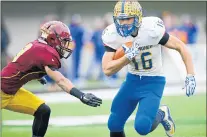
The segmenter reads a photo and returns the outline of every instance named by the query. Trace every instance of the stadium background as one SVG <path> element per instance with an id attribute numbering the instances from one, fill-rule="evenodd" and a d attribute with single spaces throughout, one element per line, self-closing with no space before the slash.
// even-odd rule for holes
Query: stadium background
<path id="1" fill-rule="evenodd" d="M 75 84 L 85 92 L 93 92 L 104 99 L 104 103 L 102 107 L 98 108 L 90 108 L 82 104 L 77 100 L 62 92 L 54 85 L 49 84 L 45 86 L 40 85 L 37 81 L 31 82 L 24 86 L 48 102 L 52 109 L 52 117 L 46 137 L 53 137 L 57 136 L 66 137 L 96 137 L 94 136 L 104 137 L 108 136 L 106 121 L 110 110 L 111 101 L 123 80 L 126 73 L 126 68 L 124 68 L 117 74 L 119 78 L 107 78 L 97 79 L 99 72 L 100 62 L 93 64 L 95 55 L 94 47 L 90 40 L 93 32 L 100 24 L 106 13 L 113 12 L 113 7 L 116 2 L 1 2 L 1 9 L 2 19 L 8 32 L 9 40 L 7 51 L 8 58 L 15 56 L 16 53 L 23 48 L 25 44 L 37 38 L 39 26 L 49 16 L 56 16 L 62 21 L 69 25 L 74 14 L 79 14 L 82 19 L 81 23 L 84 29 L 85 33 L 83 48 L 81 52 L 80 71 L 79 69 L 80 79 L 73 79 L 73 68 L 72 57 L 64 61 L 65 67 L 63 71 Z M 186 43 L 192 54 L 196 70 L 197 90 L 194 97 L 188 98 L 185 96 L 185 92 L 181 90 L 182 88 L 186 73 L 180 57 L 175 51 L 163 48 L 163 57 L 164 70 L 167 80 L 167 84 L 162 102 L 170 106 L 172 111 L 173 116 L 177 125 L 177 131 L 176 136 L 191 137 L 189 136 L 202 137 L 206 136 L 206 85 L 206 2 L 189 2 L 140 2 L 146 16 L 156 16 L 163 17 L 164 15 L 172 17 L 169 22 L 173 22 L 175 26 L 181 26 L 184 21 L 190 18 L 191 22 L 198 27 L 197 40 L 193 43 Z M 3 110 L 2 115 L 3 122 L 2 137 L 27 137 L 31 136 L 31 131 L 32 117 Z M 126 125 L 126 132 L 132 137 L 137 136 L 133 128 L 133 116 Z M 157 130 L 148 136 L 157 136 L 161 137 L 165 135 L 161 125 Z M 112 21 L 112 17 L 106 20 Z M 91 76 L 87 77 L 90 71 Z M 4 60 L 4 55 L 0 57 Z"/>

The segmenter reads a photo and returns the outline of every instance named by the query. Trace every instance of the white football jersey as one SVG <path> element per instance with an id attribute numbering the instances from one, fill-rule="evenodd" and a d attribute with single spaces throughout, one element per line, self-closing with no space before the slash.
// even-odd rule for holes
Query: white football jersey
<path id="1" fill-rule="evenodd" d="M 163 22 L 160 18 L 156 17 L 145 17 L 142 19 L 142 23 L 139 29 L 138 34 L 136 37 L 129 36 L 127 37 L 123 37 L 119 35 L 114 24 L 109 25 L 103 32 L 102 39 L 104 44 L 115 50 L 122 46 L 122 44 L 129 42 L 133 42 L 133 44 L 139 44 L 139 48 L 138 48 L 140 52 L 130 64 L 128 64 L 128 72 L 134 74 L 144 76 L 163 76 L 162 63 L 162 59 L 161 46 L 159 42 L 162 38 L 165 32 L 165 25 L 164 27 Z"/>

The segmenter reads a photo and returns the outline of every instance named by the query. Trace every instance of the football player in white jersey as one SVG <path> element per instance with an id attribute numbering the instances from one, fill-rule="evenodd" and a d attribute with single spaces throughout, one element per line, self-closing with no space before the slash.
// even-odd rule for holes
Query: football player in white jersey
<path id="1" fill-rule="evenodd" d="M 125 80 L 114 99 L 112 103 L 110 116 L 108 122 L 108 127 L 110 131 L 110 137 L 125 137 L 124 126 L 126 121 L 139 103 L 138 110 L 136 114 L 134 128 L 141 135 L 146 135 L 154 130 L 161 123 L 165 130 L 166 134 L 170 137 L 174 135 L 175 131 L 175 125 L 170 114 L 169 108 L 166 105 L 160 106 L 160 101 L 162 97 L 166 81 L 162 71 L 162 61 L 161 46 L 163 46 L 178 51 L 182 57 L 184 63 L 186 67 L 187 74 L 185 82 L 186 93 L 187 97 L 193 95 L 195 90 L 196 84 L 194 76 L 194 69 L 191 56 L 187 49 L 185 44 L 175 37 L 170 35 L 165 31 L 165 27 L 162 20 L 157 17 L 142 17 L 142 9 L 140 4 L 136 0 L 131 1 L 127 0 L 128 1 L 118 1 L 115 6 L 114 11 L 114 23 L 108 26 L 103 33 L 102 38 L 106 51 L 102 60 L 102 64 L 104 73 L 109 76 L 117 72 L 125 66 L 128 65 L 128 73 Z M 122 46 L 125 50 L 125 55 L 117 60 L 113 60 L 116 50 Z M 131 48 L 128 47 L 124 44 L 131 41 L 133 44 Z"/>

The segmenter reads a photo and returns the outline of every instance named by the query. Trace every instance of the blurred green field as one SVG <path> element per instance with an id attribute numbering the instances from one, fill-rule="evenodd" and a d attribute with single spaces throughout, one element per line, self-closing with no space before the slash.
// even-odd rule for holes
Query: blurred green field
<path id="1" fill-rule="evenodd" d="M 206 137 L 206 97 L 203 93 L 203 95 L 197 95 L 189 98 L 185 96 L 179 96 L 163 97 L 162 104 L 166 104 L 170 107 L 173 118 L 176 124 L 176 135 L 174 136 L 181 137 Z M 49 104 L 51 108 L 52 112 L 51 117 L 60 116 L 81 116 L 94 115 L 109 114 L 111 101 L 109 100 L 104 100 L 104 104 L 99 108 L 91 108 L 83 104 L 77 102 L 75 103 L 69 103 Z M 45 137 L 98 137 L 109 137 L 108 129 L 106 124 L 101 124 L 99 125 L 84 126 L 68 127 L 63 127 L 49 126 L 48 131 Z M 31 137 L 31 126 L 3 126 L 2 131 L 2 137 Z M 2 120 L 23 119 L 33 119 L 33 117 L 28 115 L 19 114 L 14 112 L 10 112 L 6 110 L 2 110 Z M 135 137 L 139 136 L 135 131 L 133 127 L 133 122 L 128 122 L 125 129 L 128 137 Z M 147 136 L 151 137 L 162 137 L 166 136 L 162 126 L 159 126 L 157 130 Z"/>

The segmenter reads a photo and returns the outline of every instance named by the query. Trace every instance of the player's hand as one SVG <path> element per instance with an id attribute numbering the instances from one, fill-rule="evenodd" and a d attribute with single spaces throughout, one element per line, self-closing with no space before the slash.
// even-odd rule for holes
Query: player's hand
<path id="1" fill-rule="evenodd" d="M 87 94 L 83 94 L 80 99 L 81 101 L 82 102 L 87 105 L 94 107 L 100 106 L 102 103 L 102 99 L 101 99 L 90 93 L 85 93 Z"/>
<path id="2" fill-rule="evenodd" d="M 42 85 L 43 85 L 47 84 L 47 80 L 43 77 L 42 78 L 38 80 Z"/>
<path id="3" fill-rule="evenodd" d="M 195 77 L 193 75 L 189 74 L 186 76 L 185 85 L 185 86 L 186 87 L 182 88 L 186 90 L 186 94 L 188 97 L 194 94 L 196 85 Z"/>
<path id="4" fill-rule="evenodd" d="M 131 61 L 133 60 L 133 58 L 139 54 L 138 47 L 139 45 L 135 43 L 133 43 L 133 46 L 131 48 L 127 47 L 124 43 L 122 46 L 125 52 L 126 57 Z"/>

